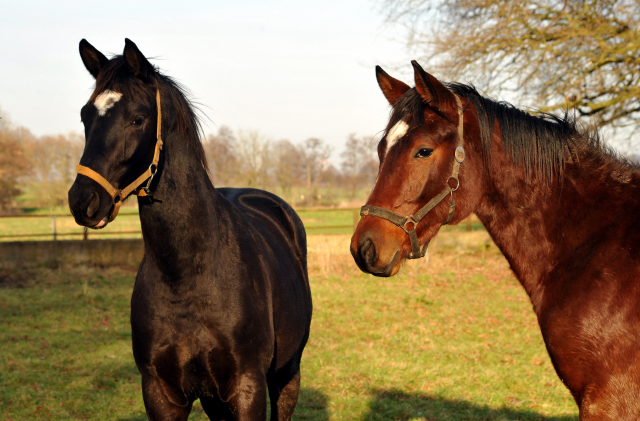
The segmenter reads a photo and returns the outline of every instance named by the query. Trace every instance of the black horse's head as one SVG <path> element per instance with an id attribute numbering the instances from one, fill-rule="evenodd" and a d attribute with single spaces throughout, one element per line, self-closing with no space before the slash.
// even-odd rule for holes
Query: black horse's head
<path id="1" fill-rule="evenodd" d="M 156 143 L 158 111 L 155 98 L 158 87 L 158 74 L 134 43 L 126 39 L 123 55 L 108 59 L 84 39 L 80 43 L 80 54 L 86 68 L 96 80 L 96 87 L 88 102 L 81 110 L 81 118 L 84 125 L 86 142 L 79 168 L 87 168 L 100 175 L 92 177 L 79 172 L 68 194 L 70 209 L 78 224 L 93 228 L 102 228 L 109 222 L 118 202 L 125 199 L 114 192 L 110 193 L 96 180 L 101 177 L 116 190 L 125 189 L 147 170 L 154 156 L 154 147 Z"/>

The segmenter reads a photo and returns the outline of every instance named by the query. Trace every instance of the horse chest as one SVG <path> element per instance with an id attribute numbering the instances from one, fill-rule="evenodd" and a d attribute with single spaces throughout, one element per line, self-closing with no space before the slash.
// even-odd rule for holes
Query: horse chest
<path id="1" fill-rule="evenodd" d="M 150 374 L 166 379 L 170 383 L 183 383 L 192 377 L 200 385 L 205 378 L 215 379 L 228 377 L 228 372 L 236 371 L 235 361 L 244 361 L 260 366 L 268 366 L 273 355 L 274 331 L 270 316 L 261 311 L 237 311 L 237 306 L 234 300 L 219 301 L 205 294 L 186 300 L 167 300 L 151 301 L 145 298 L 153 295 L 147 291 L 141 295 L 134 292 L 132 299 L 132 333 L 135 357 L 140 367 L 146 367 Z"/>

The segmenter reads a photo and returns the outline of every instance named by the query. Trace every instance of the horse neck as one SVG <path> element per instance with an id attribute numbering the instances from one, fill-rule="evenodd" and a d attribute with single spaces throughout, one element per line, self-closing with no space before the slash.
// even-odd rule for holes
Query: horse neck
<path id="1" fill-rule="evenodd" d="M 491 164 L 485 174 L 483 198 L 475 212 L 509 262 L 512 269 L 530 297 L 536 313 L 544 297 L 545 287 L 554 280 L 549 275 L 579 250 L 587 250 L 591 247 L 580 247 L 592 243 L 615 223 L 623 213 L 625 205 L 634 200 L 629 193 L 624 194 L 625 185 L 638 184 L 640 180 L 638 173 L 631 170 L 620 172 L 620 164 L 615 164 L 612 158 L 604 157 L 596 151 L 584 151 L 570 163 L 566 163 L 564 177 L 555 176 L 549 183 L 534 174 L 527 180 L 523 169 L 515 166 L 500 147 L 498 151 L 494 151 Z"/>
<path id="2" fill-rule="evenodd" d="M 187 144 L 188 140 L 175 130 L 169 132 L 166 137 L 158 177 L 157 186 L 153 192 L 153 201 L 147 198 L 139 198 L 140 217 L 145 248 L 146 259 L 152 259 L 162 272 L 174 279 L 184 279 L 191 273 L 202 271 L 202 265 L 216 263 L 202 257 L 218 246 L 222 213 L 220 207 L 220 199 L 209 178 L 206 170 L 202 166 L 195 153 Z"/>

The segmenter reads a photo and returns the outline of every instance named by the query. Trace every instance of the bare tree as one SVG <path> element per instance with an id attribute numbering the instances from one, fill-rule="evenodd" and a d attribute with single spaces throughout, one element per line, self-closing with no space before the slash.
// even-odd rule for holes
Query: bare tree
<path id="1" fill-rule="evenodd" d="M 328 160 L 331 155 L 332 149 L 330 146 L 325 144 L 323 140 L 316 138 L 308 138 L 302 146 L 303 154 L 303 162 L 306 179 L 306 202 L 311 205 L 315 204 L 318 198 L 318 187 L 322 178 L 324 170 L 330 165 Z"/>
<path id="2" fill-rule="evenodd" d="M 277 184 L 282 190 L 282 195 L 290 200 L 293 205 L 297 199 L 297 194 L 291 194 L 292 188 L 296 190 L 300 183 L 305 177 L 305 169 L 303 165 L 304 161 L 304 152 L 297 146 L 286 140 L 280 140 L 274 144 L 273 150 L 274 160 L 274 174 Z"/>
<path id="3" fill-rule="evenodd" d="M 229 186 L 234 185 L 238 177 L 238 159 L 236 155 L 236 139 L 232 131 L 229 127 L 223 125 L 219 129 L 217 135 L 210 135 L 204 140 L 203 144 L 213 182 L 215 186 Z"/>
<path id="4" fill-rule="evenodd" d="M 244 131 L 240 130 L 238 134 L 238 140 L 236 146 L 238 160 L 239 176 L 239 184 L 245 187 L 265 188 L 270 184 L 269 179 L 269 171 L 272 165 L 271 148 L 270 141 L 257 131 Z"/>
<path id="5" fill-rule="evenodd" d="M 592 117 L 595 123 L 615 127 L 639 125 L 640 109 L 640 2 L 635 0 L 382 0 L 388 23 L 398 24 L 407 29 L 407 44 L 416 59 L 432 66 L 440 76 L 455 80 L 467 78 L 486 90 L 496 92 L 511 89 L 524 95 L 543 111 L 573 108 L 581 115 Z"/>
<path id="6" fill-rule="evenodd" d="M 359 138 L 354 134 L 350 134 L 345 145 L 345 150 L 341 153 L 342 160 L 342 170 L 350 191 L 350 197 L 354 199 L 357 189 L 367 186 L 372 186 L 377 172 L 376 146 L 379 140 L 372 136 L 364 136 Z"/>

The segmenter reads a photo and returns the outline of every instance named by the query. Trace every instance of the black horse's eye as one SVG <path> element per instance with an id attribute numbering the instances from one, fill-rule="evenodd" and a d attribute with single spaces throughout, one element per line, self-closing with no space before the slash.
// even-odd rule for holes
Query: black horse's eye
<path id="1" fill-rule="evenodd" d="M 134 126 L 138 126 L 142 125 L 142 124 L 144 120 L 142 117 L 136 117 L 132 122 L 131 124 Z"/>
<path id="2" fill-rule="evenodd" d="M 416 153 L 415 157 L 418 158 L 424 158 L 428 157 L 433 153 L 433 149 L 427 148 L 422 148 Z"/>

